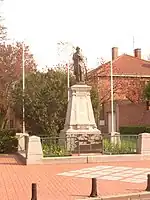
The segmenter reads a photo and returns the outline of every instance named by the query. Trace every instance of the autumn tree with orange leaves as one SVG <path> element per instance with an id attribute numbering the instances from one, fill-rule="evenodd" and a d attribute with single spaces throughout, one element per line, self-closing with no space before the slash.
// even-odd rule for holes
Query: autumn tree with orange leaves
<path id="1" fill-rule="evenodd" d="M 8 120 L 9 110 L 9 104 L 11 96 L 11 91 L 17 81 L 19 81 L 22 77 L 22 56 L 23 48 L 22 43 L 17 42 L 16 44 L 11 44 L 7 45 L 6 43 L 0 44 L 0 112 L 0 120 L 1 118 L 0 125 L 0 129 L 4 129 L 6 126 Z M 25 70 L 26 74 L 30 72 L 34 72 L 36 69 L 36 64 L 32 54 L 31 54 L 28 46 L 25 46 L 24 54 L 25 62 Z"/>
<path id="2" fill-rule="evenodd" d="M 130 78 L 114 77 L 113 80 L 113 86 L 114 96 L 114 100 L 128 100 L 133 103 L 139 103 L 143 101 L 143 92 L 144 86 L 140 79 L 141 78 Z M 100 93 L 100 99 L 101 103 L 104 103 L 110 101 L 111 97 L 111 94 L 110 77 L 105 77 L 104 79 L 100 80 L 99 81 L 98 86 Z"/>
<path id="3" fill-rule="evenodd" d="M 127 77 L 115 76 L 115 74 L 120 74 L 116 67 L 113 64 L 113 71 L 114 75 L 113 79 L 113 83 L 114 99 L 117 100 L 128 100 L 133 103 L 139 103 L 143 101 L 143 90 L 145 85 L 144 83 L 144 79 L 142 82 L 141 78 L 137 77 Z M 95 89 L 97 87 L 99 94 L 100 103 L 102 104 L 107 102 L 110 101 L 111 97 L 111 93 L 110 76 L 110 62 L 106 63 L 105 62 L 102 58 L 101 60 L 101 64 L 99 68 L 90 72 L 89 75 L 89 83 L 93 85 L 94 85 Z"/>
<path id="4" fill-rule="evenodd" d="M 145 82 L 146 84 L 145 80 L 142 79 L 138 77 L 134 77 L 134 78 L 129 77 L 127 78 L 123 78 L 125 79 L 120 81 L 122 81 L 122 92 L 126 98 L 128 100 L 133 103 L 140 103 L 144 101 L 143 91 L 145 87 Z"/>

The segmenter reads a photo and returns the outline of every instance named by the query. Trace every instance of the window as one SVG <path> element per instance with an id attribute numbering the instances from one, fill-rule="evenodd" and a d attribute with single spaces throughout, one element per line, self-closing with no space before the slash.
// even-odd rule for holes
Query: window
<path id="1" fill-rule="evenodd" d="M 103 102 L 100 106 L 100 119 L 103 120 L 104 120 L 104 104 Z"/>
<path id="2" fill-rule="evenodd" d="M 146 110 L 150 110 L 150 101 L 146 101 Z"/>

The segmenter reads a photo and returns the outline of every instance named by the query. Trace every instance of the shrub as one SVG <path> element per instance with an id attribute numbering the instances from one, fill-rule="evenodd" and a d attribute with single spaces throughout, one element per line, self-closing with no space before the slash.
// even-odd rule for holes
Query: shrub
<path id="1" fill-rule="evenodd" d="M 10 130 L 0 130 L 0 153 L 13 153 L 17 152 L 18 144 L 18 140 L 15 135 L 16 133 L 16 131 L 12 129 Z"/>
<path id="2" fill-rule="evenodd" d="M 112 142 L 108 139 L 104 139 L 103 144 L 103 148 L 104 154 L 131 154 L 136 153 L 136 142 L 131 140 L 132 141 L 126 140 L 121 140 L 121 142 L 119 143 L 114 143 Z"/>
<path id="3" fill-rule="evenodd" d="M 133 134 L 137 135 L 141 133 L 146 132 L 147 129 L 146 126 L 123 126 L 125 127 L 121 127 L 119 128 L 120 134 L 126 134 L 135 135 Z M 148 130 L 150 133 L 150 128 Z"/>
<path id="4" fill-rule="evenodd" d="M 146 133 L 150 133 L 150 127 L 146 127 Z"/>
<path id="5" fill-rule="evenodd" d="M 57 144 L 45 144 L 47 143 L 43 144 L 42 145 L 44 157 L 57 157 L 66 156 L 70 156 L 70 153 L 66 151 L 66 149 L 64 147 L 60 146 Z"/>

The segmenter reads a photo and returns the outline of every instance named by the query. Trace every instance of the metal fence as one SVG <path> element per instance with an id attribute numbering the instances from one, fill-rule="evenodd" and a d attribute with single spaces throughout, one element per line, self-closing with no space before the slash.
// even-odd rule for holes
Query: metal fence
<path id="1" fill-rule="evenodd" d="M 45 157 L 52 156 L 69 156 L 73 154 L 79 154 L 77 155 L 84 153 L 102 153 L 102 138 L 100 137 L 92 136 L 72 137 L 68 137 L 60 138 L 62 137 L 58 137 L 40 136 L 43 150 L 43 153 Z"/>
<path id="2" fill-rule="evenodd" d="M 114 136 L 104 135 L 102 140 L 103 142 L 103 154 L 110 154 L 108 155 L 115 154 L 135 154 L 137 153 L 138 145 L 138 135 L 118 135 Z"/>
<path id="3" fill-rule="evenodd" d="M 137 153 L 138 145 L 138 135 L 119 135 L 115 136 L 105 135 L 103 136 L 88 136 L 68 137 L 62 137 L 64 138 L 59 137 L 41 136 L 41 140 L 43 151 L 44 157 L 49 157 L 49 156 L 53 157 L 58 156 L 71 156 L 72 154 L 76 154 L 81 155 L 79 154 L 94 153 L 98 153 L 110 155 L 117 154 L 135 154 Z"/>

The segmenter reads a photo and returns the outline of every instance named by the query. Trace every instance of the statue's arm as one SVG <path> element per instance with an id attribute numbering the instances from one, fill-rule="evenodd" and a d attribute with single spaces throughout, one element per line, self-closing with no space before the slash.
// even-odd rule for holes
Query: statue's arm
<path id="1" fill-rule="evenodd" d="M 78 54 L 78 59 L 81 61 L 83 61 L 83 57 L 82 54 Z"/>

